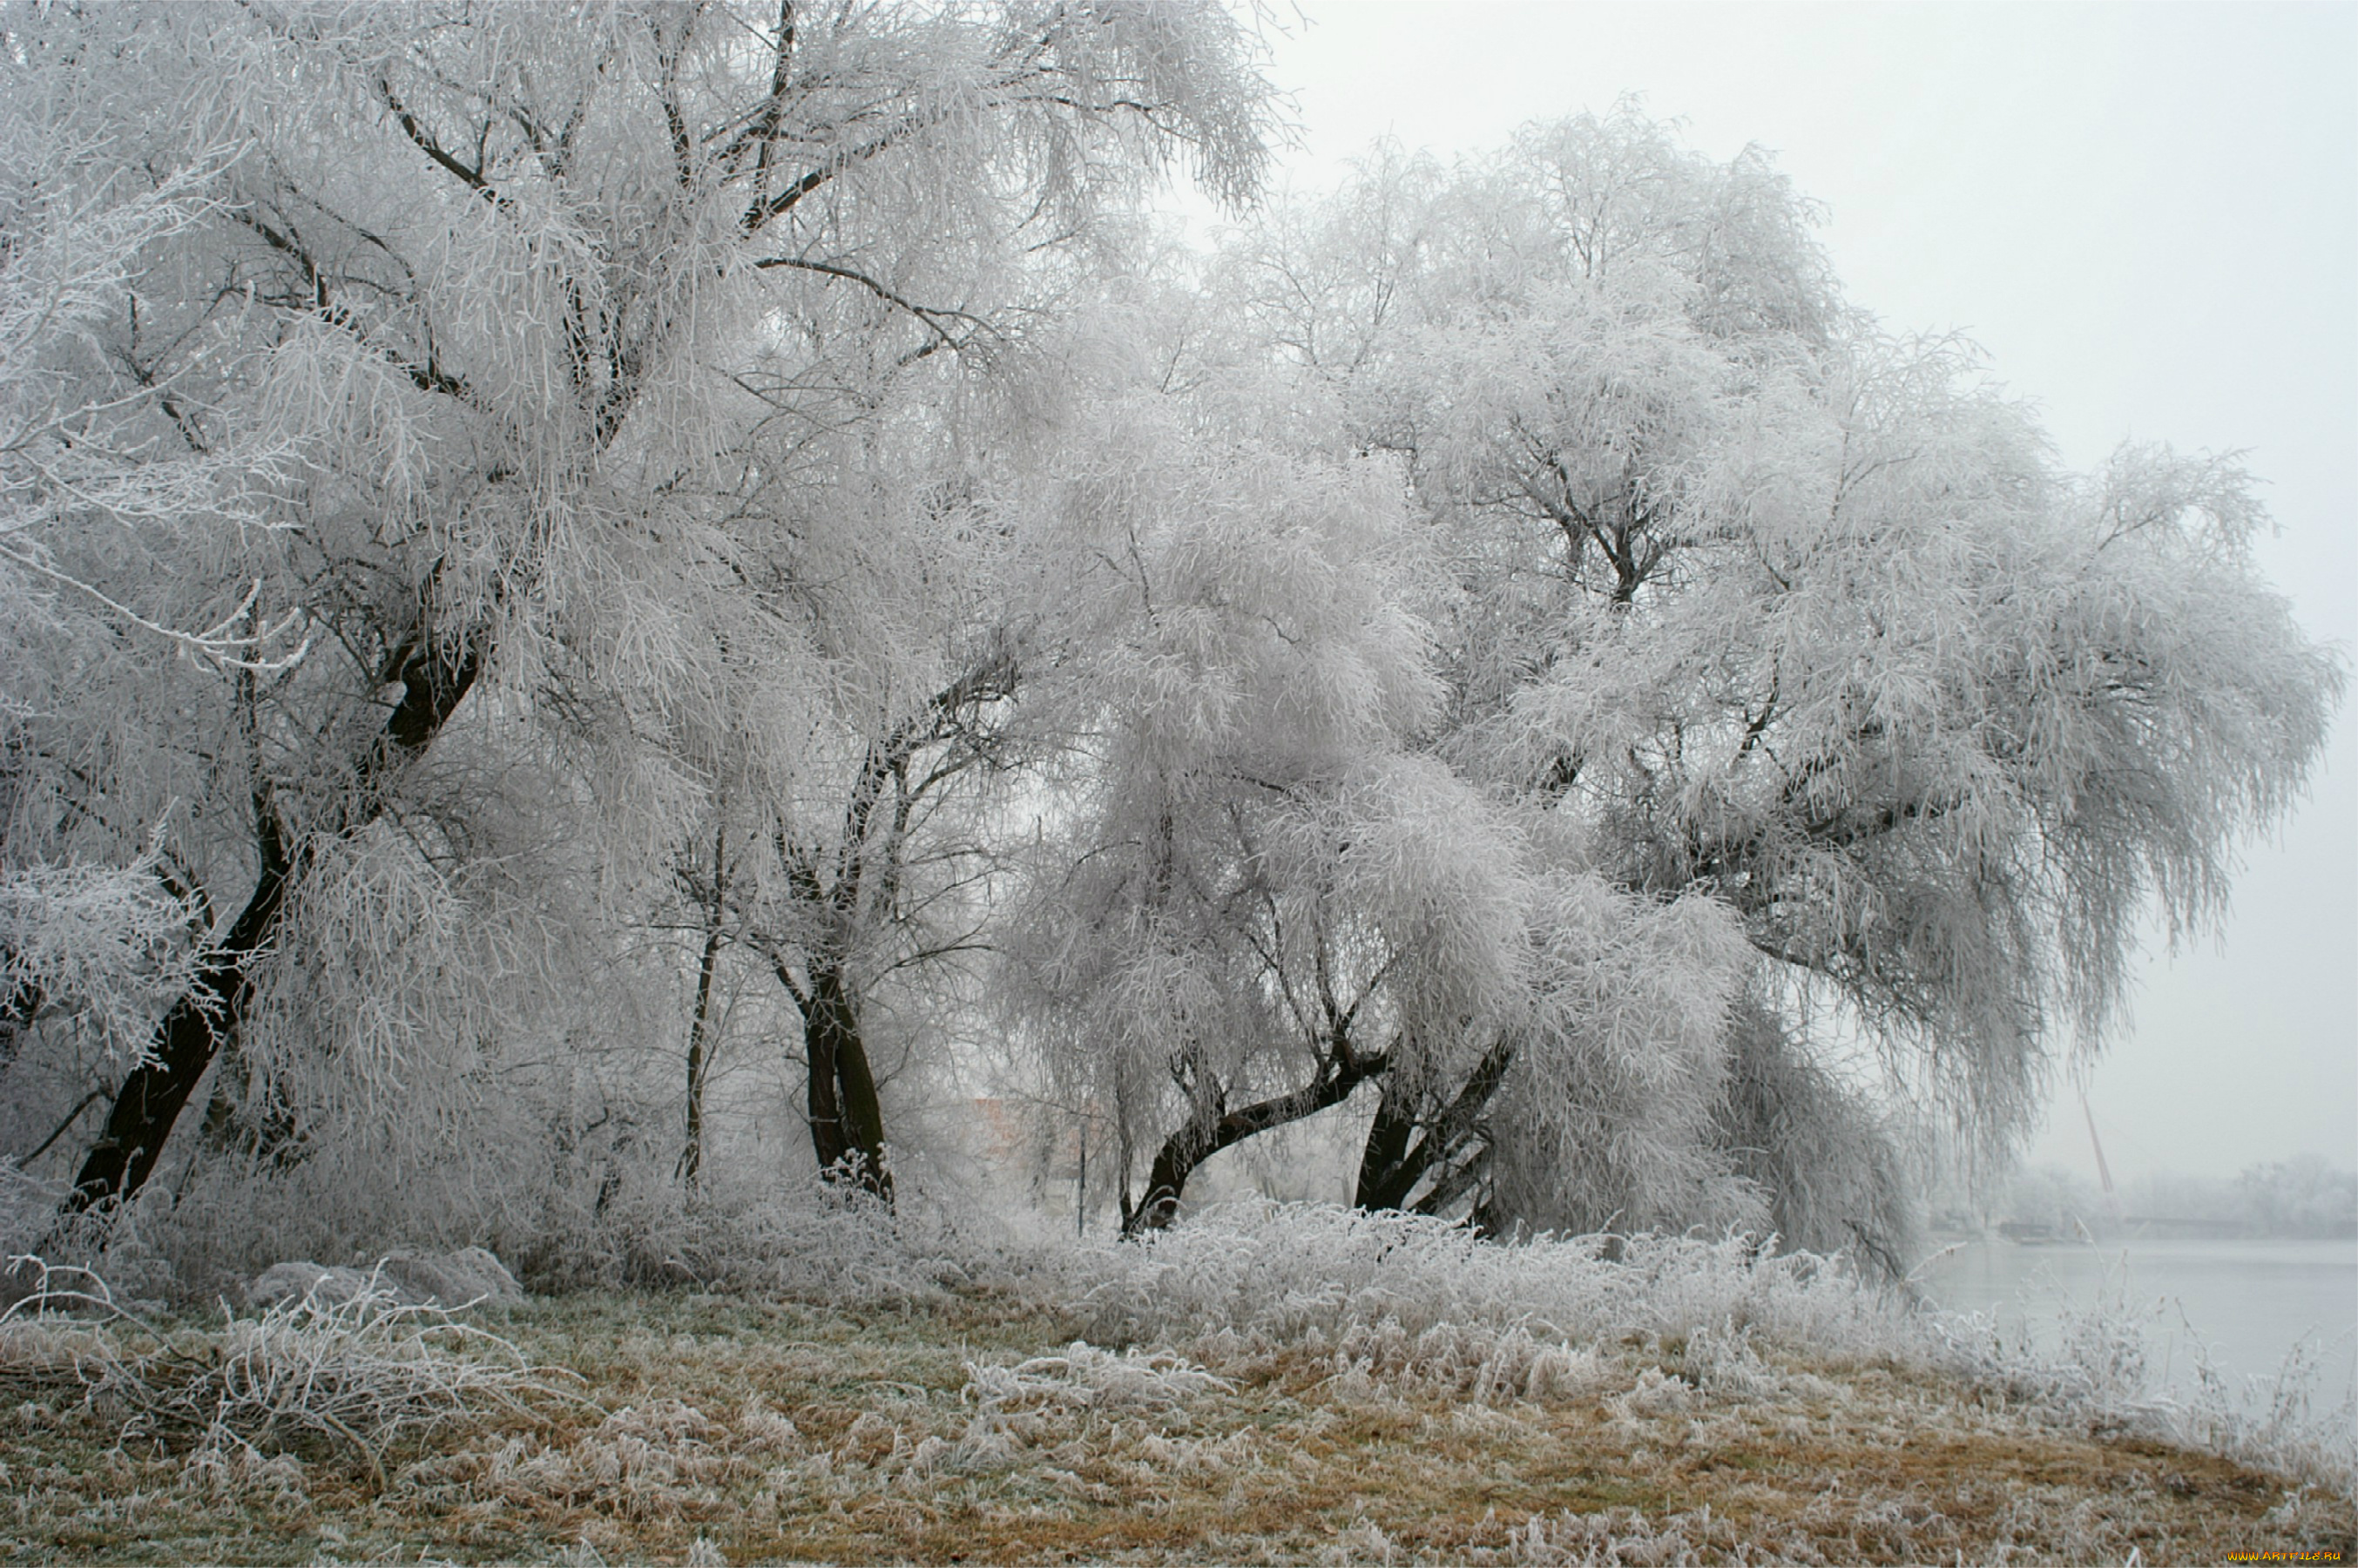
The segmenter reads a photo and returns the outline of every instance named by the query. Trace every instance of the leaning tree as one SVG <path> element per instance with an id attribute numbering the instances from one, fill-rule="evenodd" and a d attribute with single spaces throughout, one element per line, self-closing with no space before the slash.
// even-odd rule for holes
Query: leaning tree
<path id="1" fill-rule="evenodd" d="M 1627 109 L 1528 130 L 1503 155 L 1451 169 L 1385 150 L 1332 200 L 1283 211 L 1231 246 L 1217 271 L 1290 414 L 1260 426 L 1322 464 L 1398 463 L 1413 523 L 1365 503 L 1370 561 L 1414 545 L 1418 581 L 1345 567 L 1357 593 L 1385 585 L 1421 612 L 1427 697 L 1360 761 L 1279 774 L 1232 739 L 1251 716 L 1280 735 L 1311 694 L 1382 714 L 1362 690 L 1305 675 L 1257 702 L 1228 662 L 1319 657 L 1309 610 L 1349 603 L 1316 578 L 1270 586 L 1318 559 L 1274 501 L 1252 579 L 1181 592 L 1137 533 L 1094 558 L 1134 583 L 1131 638 L 1188 638 L 1130 710 L 1171 707 L 1180 671 L 1222 695 L 1194 708 L 1220 724 L 1158 730 L 1153 775 L 1190 781 L 1190 796 L 1100 784 L 1125 801 L 1170 799 L 1077 847 L 1091 934 L 1041 970 L 1092 995 L 1098 1035 L 1161 1095 L 1149 1113 L 1188 1150 L 1336 1102 L 1347 1077 L 1380 1084 L 1360 1173 L 1359 1201 L 1470 1216 L 1492 1227 L 1682 1224 L 1737 1215 L 1748 1183 L 1783 1234 L 1808 1245 L 1887 1244 L 1900 1203 L 1876 1101 L 1828 1048 L 1860 1043 L 1890 1083 L 1999 1143 L 2022 1127 L 2054 1062 L 2102 1042 L 2144 914 L 2158 901 L 2177 934 L 2219 911 L 2236 841 L 2282 817 L 2318 756 L 2343 676 L 2259 575 L 2250 542 L 2266 519 L 2234 461 L 2127 447 L 2093 476 L 2062 471 L 2028 411 L 1988 384 L 1963 345 L 1891 340 L 1843 298 L 1810 234 L 1814 213 L 1758 151 L 1717 164 Z M 1464 962 L 1465 939 L 1399 918 L 1396 884 L 1347 869 L 1381 839 L 1336 804 L 1407 755 L 1449 777 L 1452 858 L 1489 891 L 1520 888 L 1519 956 L 1479 987 L 1487 1007 L 1301 1003 L 1333 965 L 1314 939 L 1291 962 L 1274 933 L 1350 931 L 1374 994 Z M 1250 1020 L 1191 1022 L 1161 974 L 1200 983 Z M 1263 821 L 1282 806 L 1325 824 L 1319 863 Z M 1740 956 L 1661 923 L 1708 908 Z M 1332 1013 L 1381 1044 L 1315 1045 Z M 1243 1053 L 1205 1090 L 1204 1038 Z M 1082 954 L 1126 932 L 1135 973 Z M 1235 1084 L 1288 1082 L 1298 1091 L 1239 1105 Z M 1130 768 L 1126 741 L 1106 746 L 1105 781 Z M 1178 558 L 1195 571 L 1221 557 L 1203 543 Z"/>
<path id="2" fill-rule="evenodd" d="M 1027 697 L 1065 745 L 1061 766 L 1043 773 L 1028 899 L 1002 940 L 1016 1011 L 1063 1088 L 1113 1110 L 1125 1231 L 1168 1225 L 1203 1162 L 1255 1135 L 1343 1104 L 1365 1085 L 1450 1086 L 1540 1071 L 1588 1079 L 1623 1118 L 1597 1164 L 1632 1190 L 1669 1187 L 1746 1218 L 1740 1194 L 1692 1152 L 1708 1121 L 1727 1003 L 1742 974 L 1736 924 L 1710 899 L 1664 899 L 1614 888 L 1555 826 L 1479 787 L 1430 748 L 1444 700 L 1430 617 L 1451 604 L 1394 460 L 1303 450 L 1256 390 L 1291 404 L 1299 389 L 1240 368 L 1175 395 L 1167 361 L 1151 352 L 1116 360 L 1040 460 L 1034 543 L 1047 561 Z M 1463 1195 L 1478 1167 L 1426 1165 L 1400 1148 L 1389 1177 Z"/>
<path id="3" fill-rule="evenodd" d="M 1451 655 L 1461 703 L 1443 748 L 1500 792 L 1583 825 L 1602 867 L 1633 892 L 1711 895 L 1736 914 L 1759 961 L 1753 988 L 1781 1026 L 1752 1025 L 1721 1130 L 1740 1168 L 1770 1175 L 1781 1228 L 1818 1243 L 1853 1240 L 1873 1216 L 1807 1212 L 1795 1172 L 1839 1140 L 1766 1091 L 1801 1085 L 1812 1013 L 1863 1034 L 1895 1077 L 1998 1141 L 2022 1127 L 2053 1059 L 2100 1042 L 2150 902 L 2183 932 L 2219 911 L 2236 840 L 2282 816 L 2321 747 L 2342 674 L 2259 577 L 2249 543 L 2263 516 L 2234 462 L 2126 448 L 2093 476 L 2061 472 L 2028 412 L 1985 384 L 1956 345 L 1889 341 L 1840 301 L 1807 234 L 1810 213 L 1757 152 L 1714 166 L 1627 113 L 1528 131 L 1484 188 L 1452 192 L 1452 245 L 1491 244 L 1488 271 L 1436 267 L 1390 357 L 1371 358 L 1368 436 L 1406 452 L 1468 590 Z M 1624 1206 L 1511 1130 L 1528 1113 L 1502 1105 L 1489 1133 L 1498 1213 L 1542 1223 L 1599 1224 Z M 1468 1126 L 1467 1088 L 1379 1116 Z"/>

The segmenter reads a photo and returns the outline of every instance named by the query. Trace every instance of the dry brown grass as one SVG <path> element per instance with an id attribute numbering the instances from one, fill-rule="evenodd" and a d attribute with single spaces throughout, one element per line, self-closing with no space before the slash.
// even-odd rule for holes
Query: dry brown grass
<path id="1" fill-rule="evenodd" d="M 893 1563 L 1939 1561 L 2209 1562 L 2250 1550 L 2351 1552 L 2358 1527 L 2351 1504 L 2223 1461 L 2133 1439 L 2047 1428 L 2007 1402 L 1899 1366 L 1812 1361 L 1708 1337 L 1582 1348 L 1524 1342 L 1479 1363 L 1433 1336 L 1272 1346 L 1229 1337 L 1177 1348 L 1196 1364 L 1067 1352 L 1080 1320 L 1052 1309 L 977 1293 L 896 1310 L 827 1308 L 709 1297 L 585 1297 L 545 1303 L 486 1320 L 536 1364 L 579 1373 L 589 1397 L 546 1400 L 406 1440 L 383 1456 L 383 1482 L 344 1445 L 293 1433 L 280 1453 L 144 1442 L 57 1399 L 0 1414 L 0 1548 L 27 1562 L 592 1561 Z"/>

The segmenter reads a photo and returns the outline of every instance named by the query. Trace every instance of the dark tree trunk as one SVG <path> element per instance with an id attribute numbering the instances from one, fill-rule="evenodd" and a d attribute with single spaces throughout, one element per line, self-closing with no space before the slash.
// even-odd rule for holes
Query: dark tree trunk
<path id="1" fill-rule="evenodd" d="M 678 1172 L 684 1185 L 691 1191 L 698 1184 L 703 1142 L 703 1100 L 709 1054 L 711 995 L 724 934 L 724 918 L 727 886 L 725 824 L 715 828 L 713 875 L 687 1043 L 686 1129 Z"/>
<path id="2" fill-rule="evenodd" d="M 808 1073 L 808 1106 L 814 1152 L 823 1173 L 850 1181 L 890 1205 L 892 1196 L 891 1178 L 883 1159 L 883 1128 L 880 1099 L 864 1044 L 856 1002 L 838 965 L 815 968 L 805 1016 L 805 1039 Z"/>
<path id="3" fill-rule="evenodd" d="M 1387 1085 L 1367 1138 L 1354 1196 L 1355 1206 L 1363 1209 L 1399 1209 L 1422 1172 L 1422 1162 L 1411 1158 L 1419 1126 L 1412 1103 L 1412 1095 L 1399 1083 Z"/>
<path id="4" fill-rule="evenodd" d="M 286 827 L 265 789 L 256 797 L 257 880 L 248 903 L 208 957 L 192 989 L 175 1001 L 159 1022 L 149 1056 L 129 1073 L 115 1097 L 104 1127 L 84 1161 L 63 1212 L 69 1216 L 134 1197 L 153 1173 L 179 1115 L 220 1051 L 236 1041 L 252 989 L 251 965 L 268 946 L 290 893 L 311 857 L 304 848 L 287 843 Z M 353 806 L 337 829 L 349 832 L 364 826 L 383 809 L 383 786 L 395 768 L 426 751 L 474 683 L 489 642 L 487 625 L 453 646 L 432 640 L 421 617 L 421 628 L 388 658 L 386 680 L 403 686 L 403 696 L 356 768 Z"/>
<path id="5" fill-rule="evenodd" d="M 884 1159 L 884 1128 L 881 1103 L 859 1015 L 859 998 L 845 975 L 845 957 L 871 906 L 890 907 L 900 872 L 902 848 L 917 795 L 957 770 L 946 767 L 912 786 L 908 765 L 921 751 L 958 734 L 971 711 L 1011 694 L 1016 667 L 1003 656 L 992 656 L 934 696 L 920 713 L 895 725 L 882 741 L 870 743 L 852 784 L 829 882 L 822 878 L 819 854 L 779 831 L 775 843 L 790 885 L 810 912 L 824 918 L 827 934 L 803 953 L 809 989 L 798 986 L 782 953 L 765 947 L 773 970 L 803 1014 L 810 1130 L 818 1166 L 828 1178 L 850 1181 L 891 1206 L 893 1187 Z"/>
<path id="6" fill-rule="evenodd" d="M 66 1206 L 73 1214 L 135 1195 L 151 1174 L 178 1118 L 224 1041 L 235 1039 L 250 989 L 247 966 L 276 925 L 295 869 L 287 858 L 274 813 L 262 835 L 262 870 L 254 894 L 227 935 L 200 969 L 196 987 L 175 1001 L 159 1024 L 151 1056 L 130 1073 L 117 1092 L 103 1130 L 85 1158 Z"/>
<path id="7" fill-rule="evenodd" d="M 1485 1053 L 1455 1097 L 1435 1115 L 1422 1116 L 1411 1093 L 1398 1085 L 1389 1086 L 1365 1144 L 1354 1204 L 1362 1209 L 1405 1209 L 1426 1214 L 1444 1214 L 1487 1173 L 1490 1147 L 1483 1118 L 1513 1063 L 1514 1048 L 1502 1040 Z"/>
<path id="8" fill-rule="evenodd" d="M 708 932 L 699 963 L 698 979 L 689 1033 L 687 1067 L 687 1075 L 685 1137 L 679 1169 L 683 1184 L 692 1190 L 698 1184 L 703 1141 L 703 1096 L 708 1064 L 708 1023 L 712 987 L 721 938 L 718 926 Z"/>
<path id="9" fill-rule="evenodd" d="M 1234 1110 L 1200 1115 L 1163 1141 L 1151 1167 L 1146 1192 L 1134 1210 L 1125 1206 L 1122 1232 L 1129 1236 L 1168 1227 L 1175 1216 L 1188 1178 L 1200 1164 L 1226 1148 L 1271 1129 L 1298 1120 L 1341 1103 L 1360 1085 L 1381 1072 L 1387 1058 L 1364 1059 L 1347 1055 L 1328 1062 L 1317 1078 L 1302 1088 Z"/>

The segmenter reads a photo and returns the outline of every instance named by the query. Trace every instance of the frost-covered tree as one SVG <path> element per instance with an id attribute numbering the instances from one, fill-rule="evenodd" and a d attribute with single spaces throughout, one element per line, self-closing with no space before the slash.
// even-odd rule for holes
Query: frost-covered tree
<path id="1" fill-rule="evenodd" d="M 687 998 L 684 1177 L 693 1185 L 708 1142 L 705 1092 L 731 1011 L 757 1034 L 798 1044 L 809 1143 L 818 1166 L 887 1194 L 885 1112 L 870 1022 L 874 1008 L 910 1022 L 886 1030 L 887 1061 L 941 1020 L 917 1022 L 933 973 L 967 948 L 974 912 L 960 892 L 989 857 L 973 830 L 968 773 L 996 752 L 993 718 L 1016 679 L 996 576 L 1009 542 L 976 519 L 976 462 L 960 453 L 957 428 L 976 422 L 965 380 L 922 361 L 873 380 L 870 412 L 842 430 L 761 434 L 760 496 L 731 499 L 727 546 L 704 590 L 679 607 L 694 704 L 627 682 L 597 702 L 596 731 L 652 738 L 684 800 L 669 824 L 654 923 L 678 935 L 694 978 Z"/>
<path id="2" fill-rule="evenodd" d="M 2259 577 L 2248 544 L 2264 517 L 2234 461 L 2126 448 L 2096 476 L 2061 473 L 2034 422 L 1952 344 L 1891 342 L 1841 299 L 1809 234 L 1812 211 L 1757 151 L 1716 165 L 1629 109 L 1527 130 L 1503 157 L 1453 170 L 1387 156 L 1334 202 L 1271 227 L 1238 260 L 1281 351 L 1344 408 L 1347 440 L 1401 455 L 1460 597 L 1437 634 L 1448 697 L 1434 749 L 1490 792 L 1575 827 L 1596 868 L 1630 893 L 1712 898 L 1738 919 L 1758 963 L 1717 1122 L 1727 1156 L 1786 1201 L 1831 1150 L 1864 1164 L 1820 1191 L 1884 1192 L 1873 1109 L 1808 1058 L 1830 1022 L 1871 1042 L 1892 1075 L 1996 1139 L 2019 1127 L 2049 1065 L 2071 1040 L 2092 1050 L 2117 1003 L 2137 920 L 2157 898 L 2180 933 L 2216 914 L 2236 838 L 2279 817 L 2317 755 L 2342 676 Z M 1390 1087 L 1369 1144 L 1497 1162 L 1496 1217 L 1587 1225 L 1628 1218 L 1628 1195 L 1591 1177 L 1578 1156 L 1634 1125 L 1576 1081 L 1505 1098 L 1492 1073 Z M 1787 1233 L 1833 1244 L 1860 1214 L 1811 1218 L 1780 1206 Z M 1375 1183 L 1363 1196 L 1401 1202 L 1399 1184 Z"/>
<path id="3" fill-rule="evenodd" d="M 1060 830 L 1042 855 L 1014 973 L 1058 1076 L 1119 1108 L 1125 1228 L 1168 1222 L 1192 1170 L 1221 1147 L 1341 1101 L 1386 1062 L 1418 999 L 1478 1014 L 1511 980 L 1509 942 L 1505 895 L 1465 898 L 1492 855 L 1478 799 L 1403 752 L 1436 695 L 1423 655 L 1425 634 L 1400 589 L 1414 564 L 1397 482 L 1387 464 L 1321 464 L 1231 430 L 1195 428 L 1179 400 L 1117 393 L 1065 435 L 1039 503 L 1058 540 L 1042 621 L 1055 630 L 1044 690 L 1074 750 L 1050 814 Z M 1434 921 L 1461 925 L 1466 964 L 1453 987 L 1417 933 Z M 1128 1192 L 1132 1144 L 1154 1142 L 1142 1199 Z"/>
<path id="4" fill-rule="evenodd" d="M 886 442 L 908 378 L 967 374 L 1013 340 L 1021 257 L 1083 241 L 1110 200 L 1174 158 L 1229 198 L 1254 182 L 1266 110 L 1235 23 L 1209 5 L 802 5 L 596 6 L 558 25 L 534 5 L 16 7 L 7 12 L 0 97 L 41 106 L 47 210 L 71 211 L 146 189 L 180 205 L 128 256 L 61 406 L 154 410 L 154 433 L 124 459 L 158 477 L 251 427 L 286 459 L 244 471 L 254 525 L 224 545 L 106 547 L 46 563 L 161 627 L 245 636 L 295 615 L 312 636 L 302 658 L 177 663 L 154 683 L 88 680 L 11 766 L 12 812 L 52 838 L 10 855 L 172 869 L 171 898 L 204 909 L 194 982 L 169 1002 L 129 1063 L 72 1188 L 78 1209 L 136 1193 L 209 1072 L 253 1142 L 284 1141 L 287 1104 L 264 1080 L 291 1060 L 243 1060 L 267 1035 L 426 1089 L 471 1077 L 435 1054 L 489 1050 L 500 1001 L 535 972 L 580 1006 L 583 976 L 633 989 L 611 963 L 564 974 L 561 956 L 597 946 L 715 819 L 723 779 L 759 784 L 774 756 L 730 761 L 680 738 L 725 730 L 747 626 L 762 629 L 766 687 L 814 688 L 799 710 L 886 739 L 925 703 L 903 674 L 881 705 L 830 687 L 830 673 L 860 665 L 871 627 L 789 602 L 868 520 L 857 505 L 795 506 L 844 470 L 832 448 L 862 425 Z M 486 883 L 520 841 L 570 880 L 514 887 L 501 916 Z M 546 827 L 571 810 L 587 845 L 551 847 Z"/>
<path id="5" fill-rule="evenodd" d="M 1287 434 L 1302 423 L 1255 395 L 1289 399 L 1294 389 L 1232 364 L 1227 376 L 1200 375 L 1201 342 L 1118 362 L 1111 387 L 1082 394 L 1041 466 L 1034 543 L 1047 562 L 1028 700 L 1066 750 L 1037 802 L 1043 828 L 1023 915 L 1006 941 L 1017 1006 L 1061 1089 L 1113 1111 L 1125 1229 L 1167 1225 L 1203 1161 L 1260 1132 L 1343 1104 L 1364 1084 L 1434 1085 L 1538 1075 L 1606 1084 L 1635 1123 L 1682 1130 L 1650 1145 L 1625 1137 L 1596 1158 L 1628 1187 L 1714 1184 L 1704 1162 L 1670 1145 L 1701 1137 L 1742 946 L 1732 921 L 1709 900 L 1663 900 L 1612 888 L 1544 818 L 1471 784 L 1428 747 L 1443 696 L 1427 616 L 1446 602 L 1394 460 L 1312 450 Z M 1462 1194 L 1472 1169 L 1401 1147 L 1380 1179 Z M 1163 326 L 1202 326 L 1166 299 Z"/>
<path id="6" fill-rule="evenodd" d="M 270 674 L 303 653 L 301 618 L 261 609 L 261 583 L 240 570 L 241 541 L 265 524 L 262 494 L 292 454 L 266 425 L 222 404 L 221 385 L 252 365 L 230 332 L 142 330 L 172 313 L 177 288 L 149 270 L 155 255 L 220 216 L 212 190 L 235 152 L 193 146 L 181 168 L 125 170 L 121 127 L 73 124 L 59 82 L 14 81 L 0 101 L 0 1073 L 10 1069 L 37 1033 L 63 1048 L 26 1059 L 12 1111 L 55 1116 L 57 1095 L 25 1092 L 25 1079 L 66 1080 L 74 1110 L 44 1141 L 55 1142 L 103 1094 L 78 1082 L 96 1063 L 137 1053 L 158 1011 L 196 979 L 208 910 L 169 834 L 170 799 L 108 786 L 119 762 L 183 718 L 155 699 L 156 672 L 199 668 L 230 679 Z M 85 183 L 77 177 L 92 164 L 115 168 L 116 178 Z"/>
<path id="7" fill-rule="evenodd" d="M 2003 1141 L 2061 1050 L 2101 1038 L 2142 909 L 2157 894 L 2182 930 L 2215 910 L 2234 838 L 2280 813 L 2315 754 L 2341 676 L 2253 570 L 2246 542 L 2259 516 L 2234 464 L 2128 449 L 2093 479 L 2059 472 L 2034 423 L 1952 345 L 1891 342 L 1842 299 L 1809 232 L 1812 213 L 1758 153 L 1714 165 L 1628 111 L 1528 131 L 1502 158 L 1453 171 L 1385 151 L 1332 203 L 1280 211 L 1215 265 L 1211 308 L 1137 288 L 1116 312 L 1105 420 L 1050 461 L 1050 509 L 1073 521 L 1056 623 L 1074 766 L 1055 801 L 1016 974 L 1060 1079 L 1109 1107 L 1146 1188 L 1124 1223 L 1163 1224 L 1210 1153 L 1372 1087 L 1359 1201 L 1469 1216 L 1487 1227 L 1767 1224 L 1799 1243 L 1895 1253 L 1907 1230 L 1907 1157 L 1882 1094 L 1843 1060 L 1858 1043 L 1896 1087 Z"/>

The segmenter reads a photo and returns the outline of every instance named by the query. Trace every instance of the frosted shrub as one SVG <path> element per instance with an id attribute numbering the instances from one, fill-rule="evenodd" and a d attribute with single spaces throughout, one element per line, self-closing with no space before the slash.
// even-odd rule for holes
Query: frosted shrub
<path id="1" fill-rule="evenodd" d="M 712 1292 L 769 1293 L 825 1302 L 929 1299 L 939 1295 L 946 1282 L 965 1278 L 957 1236 L 945 1218 L 909 1204 L 898 1214 L 860 1188 L 784 1181 L 765 1185 L 709 1184 L 692 1198 L 656 1173 L 623 1190 L 584 1230 L 592 1245 L 559 1264 L 568 1283 L 691 1286 Z"/>
<path id="2" fill-rule="evenodd" d="M 1547 1341 L 1520 1324 L 1498 1329 L 1441 1324 L 1412 1336 L 1394 1318 L 1371 1325 L 1355 1325 L 1342 1332 L 1334 1353 L 1336 1391 L 1349 1397 L 1368 1398 L 1383 1384 L 1478 1402 L 1576 1396 L 1596 1390 L 1615 1379 L 1606 1358 L 1592 1349 Z"/>
<path id="3" fill-rule="evenodd" d="M 1747 1326 L 1766 1339 L 1834 1355 L 1877 1356 L 1924 1343 L 1907 1310 L 1894 1298 L 1865 1287 L 1835 1262 L 1808 1254 L 1771 1255 L 1748 1238 L 1580 1237 L 1496 1245 L 1444 1220 L 1394 1212 L 1365 1213 L 1332 1206 L 1243 1204 L 1213 1207 L 1145 1243 L 1083 1245 L 1037 1260 L 1037 1278 L 1081 1308 L 1094 1339 L 1202 1339 L 1226 1333 L 1279 1345 L 1315 1333 L 1326 1341 L 1390 1324 L 1412 1337 L 1441 1325 L 1579 1342 L 1616 1342 L 1633 1336 L 1685 1336 L 1699 1327 Z"/>
<path id="4" fill-rule="evenodd" d="M 219 1330 L 159 1331 L 118 1308 L 103 1281 L 85 1271 L 36 1265 L 38 1290 L 0 1318 L 0 1379 L 14 1390 L 74 1397 L 87 1411 L 119 1428 L 121 1440 L 149 1439 L 189 1444 L 200 1471 L 312 1438 L 350 1446 L 381 1481 L 386 1447 L 452 1422 L 471 1422 L 502 1411 L 523 1412 L 527 1400 L 560 1393 L 553 1375 L 530 1366 L 510 1342 L 434 1307 L 400 1304 L 389 1290 L 372 1287 L 332 1303 L 314 1292 L 243 1319 L 232 1312 Z"/>
<path id="5" fill-rule="evenodd" d="M 1719 1398 L 1740 1400 L 1774 1394 L 1790 1379 L 1779 1376 L 1764 1362 L 1753 1346 L 1750 1327 L 1715 1328 L 1706 1325 L 1695 1327 L 1686 1337 L 1681 1361 L 1684 1374 L 1704 1391 Z"/>
<path id="6" fill-rule="evenodd" d="M 1233 1385 L 1171 1352 L 1131 1349 L 1117 1354 L 1077 1340 L 1061 1354 L 1030 1358 L 1012 1367 L 968 1365 L 967 1397 L 990 1412 L 1009 1406 L 1046 1404 L 1092 1410 L 1164 1409 L 1207 1392 L 1228 1390 Z"/>

